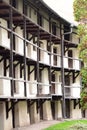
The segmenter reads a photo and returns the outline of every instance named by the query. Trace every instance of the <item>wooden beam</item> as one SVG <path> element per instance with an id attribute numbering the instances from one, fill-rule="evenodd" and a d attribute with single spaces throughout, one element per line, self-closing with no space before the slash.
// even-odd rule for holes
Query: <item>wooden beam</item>
<path id="1" fill-rule="evenodd" d="M 9 13 L 9 28 L 11 29 L 10 38 L 10 77 L 14 78 L 13 77 L 14 75 L 13 72 L 13 32 L 12 34 L 13 26 L 12 28 L 13 20 L 13 12 L 11 7 L 10 6 Z M 11 96 L 14 96 L 14 84 L 12 79 L 11 82 Z"/>

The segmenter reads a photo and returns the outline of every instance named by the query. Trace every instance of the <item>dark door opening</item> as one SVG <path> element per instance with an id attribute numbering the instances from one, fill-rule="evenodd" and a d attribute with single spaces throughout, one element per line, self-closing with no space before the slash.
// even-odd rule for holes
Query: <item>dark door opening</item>
<path id="1" fill-rule="evenodd" d="M 55 102 L 52 101 L 51 104 L 52 116 L 53 119 L 55 119 Z"/>
<path id="2" fill-rule="evenodd" d="M 40 103 L 40 120 L 43 120 L 43 104 L 41 100 Z"/>
<path id="3" fill-rule="evenodd" d="M 56 34 L 56 23 L 54 21 L 52 24 L 52 32 L 55 36 Z"/>
<path id="4" fill-rule="evenodd" d="M 54 53 L 53 57 L 54 65 L 57 65 L 57 54 L 56 56 L 57 52 L 57 48 L 53 48 L 53 53 Z"/>
<path id="5" fill-rule="evenodd" d="M 69 68 L 73 68 L 73 58 L 72 60 L 73 55 L 72 50 L 69 50 L 68 53 L 68 58 L 69 56 L 68 60 L 68 64 Z"/>
<path id="6" fill-rule="evenodd" d="M 70 96 L 70 86 L 69 88 L 70 84 L 70 75 L 65 75 L 65 86 L 68 86 L 66 87 L 65 88 L 65 96 Z"/>
<path id="7" fill-rule="evenodd" d="M 14 129 L 15 127 L 15 118 L 16 120 L 15 115 L 15 107 L 13 101 L 11 103 L 12 107 L 13 105 L 12 110 L 12 125 Z"/>
<path id="8" fill-rule="evenodd" d="M 70 32 L 70 27 L 65 25 L 64 26 L 64 33 Z M 70 34 L 66 34 L 68 35 L 64 35 L 64 39 L 70 41 Z"/>
<path id="9" fill-rule="evenodd" d="M 66 118 L 70 118 L 70 101 L 68 100 L 66 100 Z"/>

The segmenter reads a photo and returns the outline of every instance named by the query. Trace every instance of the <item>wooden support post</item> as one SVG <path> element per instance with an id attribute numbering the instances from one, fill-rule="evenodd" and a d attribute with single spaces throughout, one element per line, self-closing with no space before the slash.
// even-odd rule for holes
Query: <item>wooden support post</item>
<path id="1" fill-rule="evenodd" d="M 40 35 L 40 31 L 38 27 L 38 29 L 37 36 L 38 34 L 37 41 L 37 47 L 38 45 L 37 50 L 37 69 L 36 67 L 37 71 L 37 81 L 39 84 L 40 79 L 39 74 L 39 45 Z M 37 86 L 37 95 L 39 95 L 39 85 L 38 83 Z"/>
<path id="2" fill-rule="evenodd" d="M 6 100 L 5 104 L 6 112 L 6 119 L 8 119 L 9 115 L 8 111 L 9 107 L 9 104 Z"/>
<path id="3" fill-rule="evenodd" d="M 51 34 L 50 36 L 50 40 L 49 45 L 50 43 L 50 47 L 49 52 L 50 50 L 49 55 L 49 63 L 50 61 L 49 65 L 50 63 L 49 74 L 49 82 L 51 85 Z"/>
<path id="4" fill-rule="evenodd" d="M 61 83 L 62 87 L 62 114 L 63 118 L 66 118 L 66 110 L 65 97 L 65 90 L 64 86 L 65 84 L 64 71 L 64 44 L 63 33 L 61 29 L 62 28 L 60 23 L 60 29 L 61 43 L 61 77 L 62 85 Z"/>
<path id="5" fill-rule="evenodd" d="M 26 93 L 26 18 L 24 16 L 24 27 L 23 31 L 24 43 L 24 81 L 25 79 L 24 86 L 24 95 L 27 96 Z"/>
<path id="6" fill-rule="evenodd" d="M 36 110 L 37 108 L 37 114 L 39 111 L 39 100 L 36 101 L 36 107 L 37 105 Z"/>
<path id="7" fill-rule="evenodd" d="M 13 13 L 12 7 L 10 7 L 9 12 L 9 28 L 11 29 L 10 38 L 10 77 L 14 78 L 12 77 L 14 77 L 13 72 L 13 29 L 12 25 L 13 21 L 13 15 L 12 17 Z M 14 82 L 12 78 L 11 83 L 11 96 L 14 96 Z M 12 0 L 11 3 L 9 4 L 12 4 Z"/>

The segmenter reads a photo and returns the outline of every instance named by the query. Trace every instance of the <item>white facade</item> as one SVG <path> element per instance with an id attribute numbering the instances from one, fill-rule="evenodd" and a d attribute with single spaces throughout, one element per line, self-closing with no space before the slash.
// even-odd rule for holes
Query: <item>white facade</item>
<path id="1" fill-rule="evenodd" d="M 78 52 L 76 46 L 79 40 L 75 34 L 72 34 L 64 39 L 63 43 L 64 45 L 63 67 L 64 71 L 64 76 L 62 71 L 62 58 L 61 53 L 62 55 L 61 49 L 62 51 L 61 44 L 62 44 L 61 33 L 67 30 L 66 27 L 69 26 L 68 29 L 70 29 L 69 23 L 67 23 L 64 19 L 60 18 L 53 12 L 43 5 L 43 3 L 38 4 L 38 1 L 32 0 L 36 2 L 35 3 L 30 0 L 27 1 L 26 8 L 24 8 L 24 4 L 22 0 L 19 0 L 12 3 L 13 8 L 12 9 L 12 16 L 10 11 L 11 7 L 9 1 L 5 0 L 8 12 L 6 18 L 4 18 L 4 13 L 1 9 L 0 14 L 1 18 L 0 19 L 0 66 L 0 111 L 0 130 L 10 130 L 14 127 L 24 126 L 39 122 L 41 120 L 49 120 L 63 118 L 62 110 L 63 104 L 63 96 L 65 97 L 66 108 L 67 112 L 66 112 L 66 117 L 71 118 L 75 118 L 76 113 L 80 113 L 76 118 L 81 118 L 81 109 L 79 107 L 79 102 L 80 96 L 81 84 L 80 86 L 81 79 L 79 75 L 80 67 L 80 62 Z M 12 25 L 13 30 L 9 29 L 9 24 Z M 62 82 L 62 75 L 64 79 L 64 85 Z M 55 15 L 50 16 L 51 13 Z M 24 37 L 24 33 L 27 35 Z M 62 28 L 60 28 L 60 23 Z M 63 90 L 65 93 L 63 95 Z M 47 8 L 47 10 L 43 9 Z M 67 106 L 68 103 L 68 108 Z"/>

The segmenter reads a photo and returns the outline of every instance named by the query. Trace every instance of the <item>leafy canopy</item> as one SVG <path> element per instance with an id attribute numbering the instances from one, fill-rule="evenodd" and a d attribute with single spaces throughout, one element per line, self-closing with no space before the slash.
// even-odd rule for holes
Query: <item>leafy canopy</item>
<path id="1" fill-rule="evenodd" d="M 87 97 L 86 99 L 87 95 L 87 0 L 74 0 L 73 9 L 74 7 L 74 12 L 75 20 L 78 21 L 79 25 L 78 26 L 78 30 L 77 32 L 80 39 L 80 44 L 78 46 L 79 52 L 79 56 L 82 60 L 84 66 L 82 67 L 84 68 L 82 68 L 80 73 L 82 78 L 82 82 L 83 88 L 81 92 L 81 101 L 80 99 L 81 106 L 83 109 L 87 109 Z"/>
<path id="2" fill-rule="evenodd" d="M 75 0 L 74 3 L 74 10 L 75 20 L 77 21 L 86 20 L 87 18 L 87 0 Z"/>

